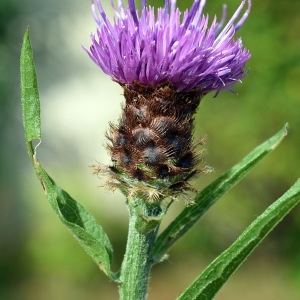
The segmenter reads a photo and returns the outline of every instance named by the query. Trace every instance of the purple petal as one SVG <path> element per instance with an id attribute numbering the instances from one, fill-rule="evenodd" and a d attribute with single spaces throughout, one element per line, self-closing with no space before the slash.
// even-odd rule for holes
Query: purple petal
<path id="1" fill-rule="evenodd" d="M 215 17 L 209 26 L 208 17 L 202 14 L 206 0 L 195 0 L 190 9 L 185 11 L 182 18 L 180 12 L 176 6 L 176 0 L 165 0 L 165 5 L 155 12 L 153 7 L 146 5 L 146 0 L 142 0 L 142 11 L 138 14 L 134 0 L 128 0 L 128 8 L 125 8 L 122 0 L 118 0 L 118 10 L 111 4 L 112 8 L 116 15 L 114 23 L 110 23 L 99 0 L 92 0 L 93 15 L 98 26 L 97 33 L 91 36 L 92 44 L 89 50 L 84 48 L 94 62 L 107 74 L 111 76 L 117 81 L 130 86 L 136 81 L 154 88 L 165 81 L 170 81 L 178 92 L 187 92 L 194 89 L 200 90 L 204 94 L 214 90 L 217 94 L 221 90 L 230 90 L 233 85 L 247 75 L 244 71 L 245 65 L 250 56 L 249 51 L 243 47 L 241 39 L 234 40 L 235 32 L 243 25 L 250 11 L 252 1 L 248 0 L 248 7 L 242 17 L 238 20 L 246 1 L 242 1 L 239 7 L 224 27 L 226 15 L 226 6 L 223 6 L 222 20 L 218 23 Z"/>

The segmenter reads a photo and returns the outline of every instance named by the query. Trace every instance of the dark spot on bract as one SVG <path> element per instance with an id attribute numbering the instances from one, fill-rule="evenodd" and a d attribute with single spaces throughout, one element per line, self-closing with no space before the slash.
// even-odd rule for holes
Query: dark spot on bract
<path id="1" fill-rule="evenodd" d="M 192 152 L 188 152 L 185 154 L 177 161 L 176 166 L 182 168 L 190 168 L 194 166 L 194 162 L 195 162 L 194 156 Z"/>
<path id="2" fill-rule="evenodd" d="M 114 166 L 109 166 L 110 171 L 112 171 L 114 173 L 119 174 L 120 173 L 118 169 Z"/>
<path id="3" fill-rule="evenodd" d="M 120 156 L 121 161 L 124 165 L 128 165 L 132 163 L 132 158 L 130 154 L 126 151 L 122 153 L 121 154 L 121 158 Z"/>
<path id="4" fill-rule="evenodd" d="M 180 154 L 185 150 L 188 145 L 187 146 L 187 141 L 181 138 L 177 135 L 173 135 L 175 136 L 171 136 L 167 139 L 170 151 L 169 152 L 176 156 Z"/>
<path id="5" fill-rule="evenodd" d="M 184 181 L 180 181 L 180 182 L 175 183 L 171 185 L 170 186 L 169 188 L 173 190 L 180 190 L 185 186 L 185 182 Z"/>
<path id="6" fill-rule="evenodd" d="M 138 168 L 134 170 L 133 175 L 134 178 L 140 181 L 144 180 L 144 171 Z"/>
<path id="7" fill-rule="evenodd" d="M 116 146 L 122 146 L 126 145 L 127 141 L 127 140 L 124 134 L 119 134 L 116 138 Z"/>
<path id="8" fill-rule="evenodd" d="M 167 165 L 161 165 L 157 170 L 157 177 L 161 179 L 165 179 L 169 177 L 169 169 Z"/>
<path id="9" fill-rule="evenodd" d="M 160 153 L 159 148 L 154 145 L 151 145 L 146 148 L 143 153 L 143 157 L 145 158 L 145 162 L 150 165 L 152 165 L 157 164 L 160 160 L 161 156 Z"/>

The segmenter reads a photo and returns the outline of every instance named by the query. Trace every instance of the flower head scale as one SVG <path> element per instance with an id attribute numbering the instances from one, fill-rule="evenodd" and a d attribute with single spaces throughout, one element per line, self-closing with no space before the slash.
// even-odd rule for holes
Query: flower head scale
<path id="1" fill-rule="evenodd" d="M 211 91 L 230 90 L 231 86 L 242 79 L 246 75 L 244 71 L 245 64 L 250 56 L 249 51 L 243 47 L 241 39 L 234 40 L 235 32 L 242 26 L 249 13 L 252 0 L 248 0 L 248 8 L 239 20 L 238 19 L 245 4 L 246 0 L 242 2 L 227 24 L 223 26 L 226 15 L 226 6 L 224 6 L 221 22 L 218 23 L 215 16 L 210 26 L 208 17 L 202 14 L 206 0 L 195 0 L 190 9 L 185 11 L 181 21 L 181 13 L 176 6 L 176 0 L 165 0 L 165 6 L 158 9 L 156 15 L 153 7 L 146 5 L 146 0 L 142 0 L 142 8 L 140 14 L 136 9 L 134 0 L 128 0 L 128 8 L 124 7 L 122 0 L 118 0 L 118 9 L 114 5 L 113 0 L 111 2 L 115 15 L 114 23 L 110 22 L 99 0 L 92 0 L 92 7 L 94 18 L 98 26 L 97 33 L 91 36 L 92 44 L 89 50 L 85 49 L 94 62 L 107 74 L 120 83 L 132 87 L 137 82 L 155 89 L 160 84 L 167 81 L 171 83 L 177 92 L 187 92 L 198 89 L 202 95 Z"/>

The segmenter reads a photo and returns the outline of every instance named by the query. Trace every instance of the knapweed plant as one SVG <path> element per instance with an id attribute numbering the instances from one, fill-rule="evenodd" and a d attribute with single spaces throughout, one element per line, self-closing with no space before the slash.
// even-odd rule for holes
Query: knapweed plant
<path id="1" fill-rule="evenodd" d="M 226 17 L 226 5 L 220 22 L 203 14 L 205 0 L 195 0 L 189 10 L 181 13 L 176 4 L 176 0 L 166 0 L 164 7 L 157 9 L 146 5 L 146 0 L 141 1 L 141 10 L 137 9 L 135 0 L 128 0 L 127 6 L 120 0 L 115 4 L 111 1 L 115 17 L 113 21 L 109 20 L 100 0 L 92 0 L 92 11 L 98 27 L 95 34 L 91 35 L 92 45 L 88 48 L 84 48 L 92 60 L 123 89 L 125 99 L 118 124 L 108 125 L 107 146 L 111 159 L 111 164 L 94 166 L 94 172 L 105 177 L 105 186 L 109 189 L 118 189 L 124 194 L 130 217 L 126 250 L 120 270 L 115 273 L 111 268 L 113 249 L 108 237 L 95 218 L 52 180 L 38 161 L 34 140 L 41 141 L 40 108 L 37 81 L 28 30 L 25 34 L 21 55 L 21 83 L 24 126 L 28 152 L 37 175 L 52 207 L 59 218 L 71 231 L 75 237 L 103 272 L 119 286 L 120 300 L 137 300 L 146 299 L 150 272 L 153 265 L 166 259 L 169 248 L 194 225 L 207 210 L 250 171 L 253 167 L 275 148 L 287 134 L 287 126 L 255 149 L 242 160 L 201 191 L 193 183 L 194 177 L 208 173 L 211 169 L 203 160 L 202 154 L 204 139 L 197 140 L 193 137 L 195 112 L 206 94 L 212 93 L 216 96 L 223 90 L 232 91 L 232 87 L 247 75 L 246 63 L 250 57 L 250 52 L 243 46 L 241 38 L 235 37 L 237 31 L 245 22 L 250 11 L 251 1 L 243 1 L 228 21 Z M 212 299 L 223 285 L 254 249 L 284 216 L 300 201 L 300 180 L 257 218 L 232 245 L 211 263 L 177 299 Z M 158 235 L 160 223 L 175 198 L 186 202 L 186 208 Z"/>

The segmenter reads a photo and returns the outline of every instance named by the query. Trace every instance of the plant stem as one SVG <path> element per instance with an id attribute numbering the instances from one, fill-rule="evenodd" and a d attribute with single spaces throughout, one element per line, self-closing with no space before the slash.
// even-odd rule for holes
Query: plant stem
<path id="1" fill-rule="evenodd" d="M 128 204 L 129 214 L 129 226 L 126 250 L 122 264 L 120 276 L 120 282 L 119 291 L 121 300 L 142 300 L 146 299 L 150 272 L 151 267 L 153 263 L 152 252 L 160 222 L 156 222 L 156 224 L 148 230 L 141 230 L 141 227 L 146 226 L 150 221 L 146 218 L 150 216 L 155 218 L 159 213 L 160 211 L 157 206 L 142 204 L 141 202 L 137 205 L 132 205 Z"/>

